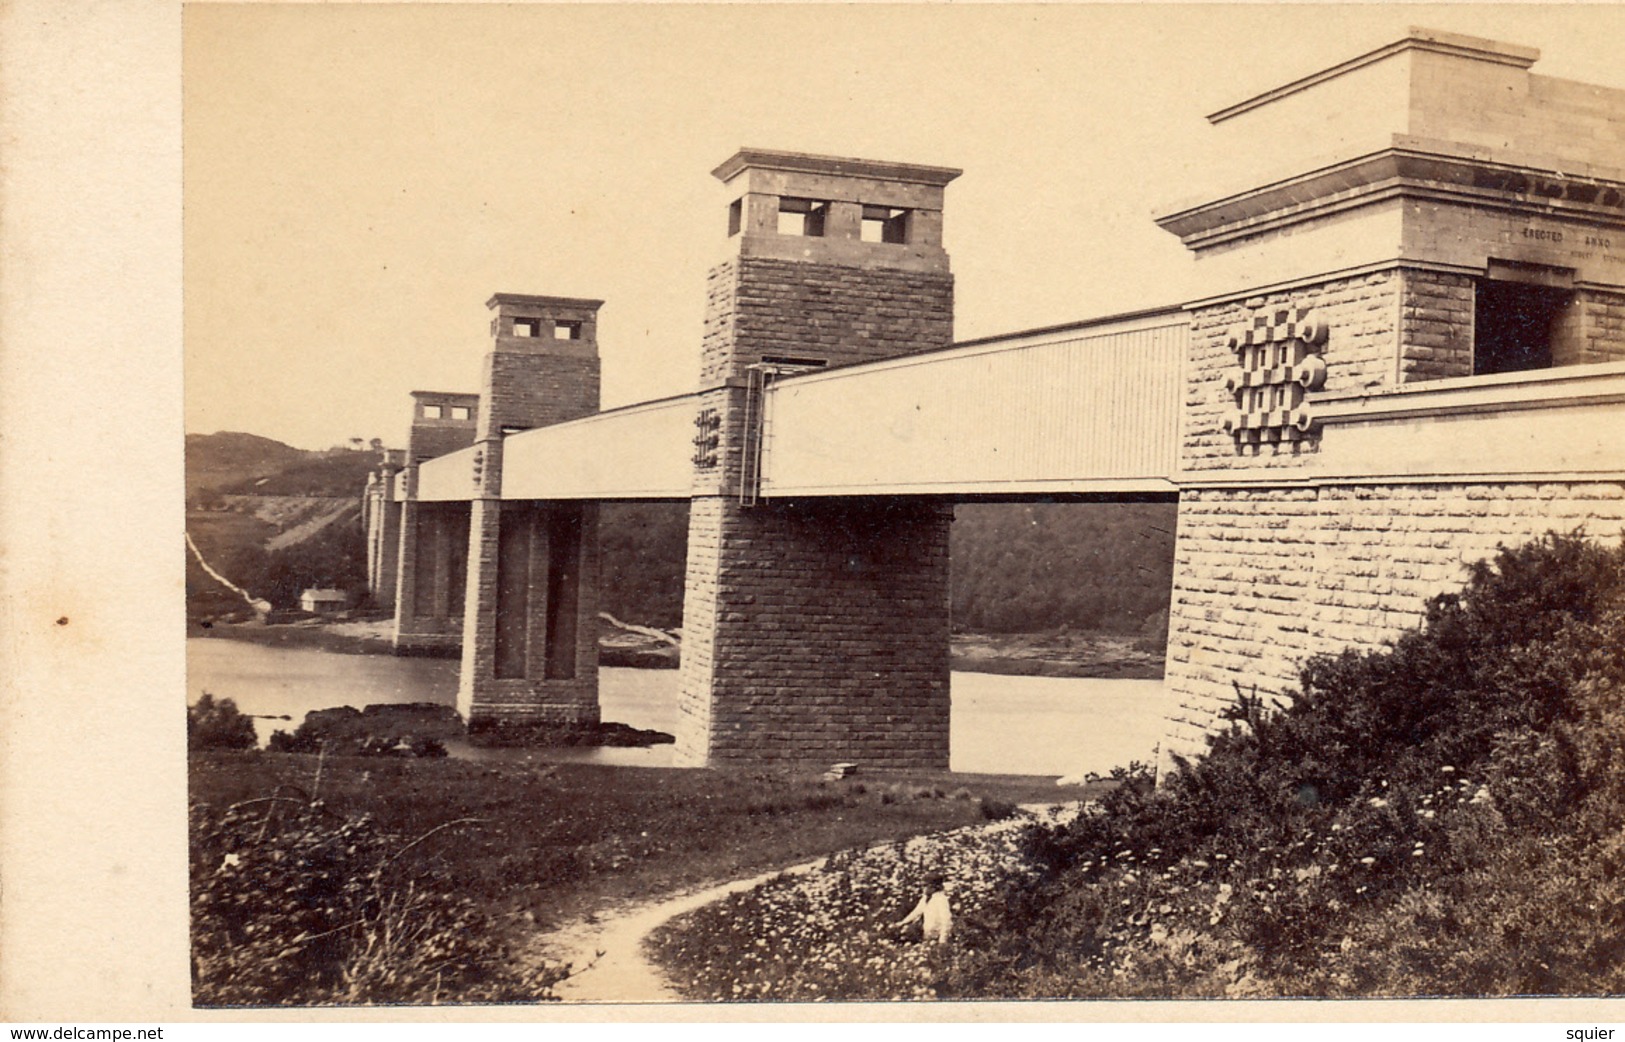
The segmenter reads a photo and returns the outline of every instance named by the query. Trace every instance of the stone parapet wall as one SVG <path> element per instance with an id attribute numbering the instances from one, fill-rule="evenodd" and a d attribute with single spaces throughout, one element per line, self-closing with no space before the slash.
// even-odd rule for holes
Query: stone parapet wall
<path id="1" fill-rule="evenodd" d="M 1236 686 L 1270 696 L 1295 688 L 1300 664 L 1311 654 L 1378 649 L 1422 620 L 1428 598 L 1459 589 L 1467 577 L 1466 565 L 1492 555 L 1498 545 L 1514 546 L 1546 533 L 1583 528 L 1590 537 L 1613 542 L 1625 534 L 1625 483 L 1601 481 L 1569 483 L 1338 485 L 1316 488 L 1188 489 L 1181 494 L 1166 678 L 1170 710 L 1162 757 L 1200 754 L 1223 709 L 1236 701 Z"/>
<path id="2" fill-rule="evenodd" d="M 677 761 L 685 765 L 854 762 L 869 767 L 946 768 L 948 764 L 949 678 L 949 534 L 951 506 L 906 499 L 842 499 L 763 503 L 748 508 L 721 497 L 695 499 L 691 513 Z"/>

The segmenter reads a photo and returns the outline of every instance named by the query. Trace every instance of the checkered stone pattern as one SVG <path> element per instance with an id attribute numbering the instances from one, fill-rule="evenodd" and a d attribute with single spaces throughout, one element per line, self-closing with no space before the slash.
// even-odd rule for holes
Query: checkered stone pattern
<path id="1" fill-rule="evenodd" d="M 1316 424 L 1305 403 L 1306 393 L 1324 386 L 1327 367 L 1321 353 L 1327 339 L 1327 324 L 1308 308 L 1283 307 L 1255 310 L 1249 320 L 1231 329 L 1227 343 L 1236 358 L 1236 368 L 1226 377 L 1226 386 L 1234 401 L 1234 412 L 1224 420 L 1224 429 L 1233 436 L 1238 451 L 1255 450 L 1261 445 L 1305 440 L 1316 434 Z"/>

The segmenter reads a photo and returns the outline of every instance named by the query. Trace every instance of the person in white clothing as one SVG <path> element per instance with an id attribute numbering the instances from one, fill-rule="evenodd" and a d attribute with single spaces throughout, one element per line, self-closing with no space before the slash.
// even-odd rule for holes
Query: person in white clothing
<path id="1" fill-rule="evenodd" d="M 918 920 L 922 922 L 923 940 L 928 943 L 945 944 L 948 940 L 953 925 L 949 900 L 944 888 L 945 878 L 940 872 L 926 875 L 924 892 L 919 902 L 909 915 L 894 925 L 904 927 Z"/>

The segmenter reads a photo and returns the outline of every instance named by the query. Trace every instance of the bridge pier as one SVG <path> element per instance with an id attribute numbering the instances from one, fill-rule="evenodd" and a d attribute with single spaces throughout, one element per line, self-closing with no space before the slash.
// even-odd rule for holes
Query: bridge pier
<path id="1" fill-rule="evenodd" d="M 947 768 L 949 751 L 949 599 L 948 534 L 953 507 L 931 502 L 890 499 L 828 499 L 743 506 L 724 497 L 706 497 L 692 501 L 676 762 L 689 766 L 773 762 L 831 763 L 846 760 L 876 767 Z"/>
<path id="2" fill-rule="evenodd" d="M 597 503 L 504 500 L 502 490 L 504 447 L 507 436 L 593 414 L 599 406 L 599 361 L 596 342 L 596 315 L 602 301 L 499 293 L 491 299 L 493 350 L 486 356 L 475 455 L 475 480 L 457 709 L 471 726 L 500 722 L 597 723 L 599 719 L 597 656 L 598 566 Z"/>
<path id="3" fill-rule="evenodd" d="M 757 501 L 764 387 L 779 374 L 875 360 L 947 346 L 952 336 L 952 278 L 941 242 L 942 191 L 958 170 L 745 150 L 714 171 L 734 194 L 729 214 L 729 256 L 710 273 L 695 440 L 676 763 L 695 766 L 768 762 L 825 764 L 846 760 L 879 767 L 948 767 L 949 665 L 948 506 L 921 499 L 883 498 Z"/>
<path id="4" fill-rule="evenodd" d="M 370 475 L 364 498 L 364 527 L 367 555 L 367 584 L 368 596 L 374 608 L 393 611 L 395 607 L 401 520 L 401 505 L 394 497 L 396 476 L 400 469 L 395 450 L 389 450 L 374 473 Z"/>
<path id="5" fill-rule="evenodd" d="M 396 654 L 448 654 L 460 647 L 469 532 L 469 503 L 426 503 L 409 500 L 401 504 L 401 515 L 395 625 L 393 639 Z"/>

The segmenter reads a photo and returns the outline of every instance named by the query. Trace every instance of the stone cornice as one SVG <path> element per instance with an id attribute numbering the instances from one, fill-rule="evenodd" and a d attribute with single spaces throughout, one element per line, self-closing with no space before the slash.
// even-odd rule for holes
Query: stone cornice
<path id="1" fill-rule="evenodd" d="M 604 304 L 603 300 L 557 296 L 539 295 L 498 292 L 487 303 L 488 310 L 504 305 L 530 307 L 558 307 L 596 310 Z"/>
<path id="2" fill-rule="evenodd" d="M 962 174 L 960 169 L 760 149 L 742 149 L 712 171 L 713 176 L 726 183 L 748 168 L 758 168 L 795 173 L 863 178 L 943 187 Z"/>
<path id="3" fill-rule="evenodd" d="M 1489 159 L 1479 152 L 1446 143 L 1396 136 L 1394 146 L 1240 193 L 1157 217 L 1157 225 L 1180 237 L 1186 247 L 1198 251 L 1243 237 L 1395 198 L 1470 203 L 1477 206 L 1535 214 L 1572 217 L 1625 227 L 1625 172 L 1586 167 L 1583 173 L 1548 160 L 1540 166 Z"/>

